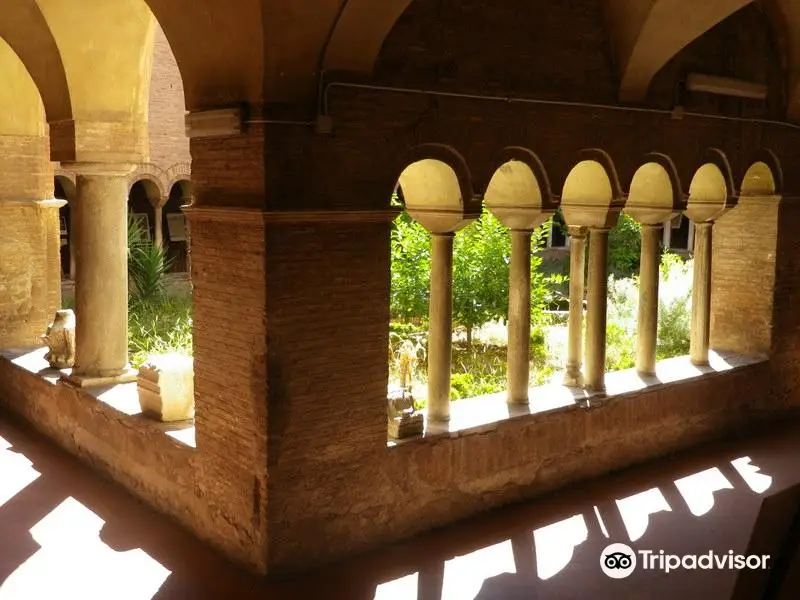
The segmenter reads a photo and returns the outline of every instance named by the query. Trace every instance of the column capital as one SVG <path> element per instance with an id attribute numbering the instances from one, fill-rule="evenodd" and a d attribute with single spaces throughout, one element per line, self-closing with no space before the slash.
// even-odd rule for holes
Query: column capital
<path id="1" fill-rule="evenodd" d="M 569 225 L 568 230 L 569 236 L 573 238 L 578 238 L 578 239 L 587 237 L 588 232 L 588 228 L 584 226 L 577 226 Z"/>
<path id="2" fill-rule="evenodd" d="M 131 174 L 135 169 L 137 165 L 130 163 L 111 163 L 89 162 L 62 162 L 61 165 L 63 169 L 73 172 L 78 176 L 92 176 L 123 177 Z"/>
<path id="3" fill-rule="evenodd" d="M 702 221 L 700 222 L 694 222 L 694 225 L 696 229 L 704 229 L 713 227 L 715 221 Z"/>

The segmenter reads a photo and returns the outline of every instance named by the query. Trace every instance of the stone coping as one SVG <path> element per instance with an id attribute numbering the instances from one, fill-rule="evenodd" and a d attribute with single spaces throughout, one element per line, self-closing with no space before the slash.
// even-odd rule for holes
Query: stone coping
<path id="1" fill-rule="evenodd" d="M 530 405 L 509 405 L 506 400 L 507 392 L 503 392 L 455 401 L 451 402 L 451 417 L 449 423 L 428 423 L 426 417 L 426 428 L 423 436 L 388 441 L 386 446 L 393 448 L 422 442 L 433 439 L 450 438 L 486 433 L 497 429 L 499 424 L 507 421 L 560 411 L 589 410 L 643 392 L 676 386 L 688 381 L 732 371 L 768 361 L 766 357 L 711 351 L 708 366 L 697 366 L 692 364 L 687 355 L 657 362 L 655 376 L 643 377 L 633 369 L 606 373 L 606 393 L 591 393 L 581 388 L 552 384 L 531 388 L 529 392 Z"/>
<path id="2" fill-rule="evenodd" d="M 139 404 L 137 386 L 136 382 L 97 387 L 84 388 L 80 391 L 98 400 L 123 416 L 136 417 L 138 425 L 159 430 L 182 445 L 191 448 L 196 448 L 194 421 L 171 423 L 163 423 L 144 417 Z M 58 385 L 62 377 L 71 375 L 71 369 L 59 370 L 52 369 L 44 358 L 47 352 L 47 347 L 30 350 L 11 350 L 0 352 L 0 356 L 4 357 L 16 366 L 31 373 L 53 385 Z"/>

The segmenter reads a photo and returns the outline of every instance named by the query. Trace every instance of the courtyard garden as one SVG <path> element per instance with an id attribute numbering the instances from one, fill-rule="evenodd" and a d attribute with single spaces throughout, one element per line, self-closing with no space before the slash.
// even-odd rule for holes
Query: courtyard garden
<path id="1" fill-rule="evenodd" d="M 157 247 L 143 229 L 140 221 L 130 218 L 128 226 L 129 310 L 128 315 L 128 333 L 130 361 L 134 368 L 140 368 L 151 355 L 174 354 L 192 356 L 192 309 L 191 286 L 185 278 L 168 275 L 170 268 L 170 261 L 161 249 Z M 74 308 L 74 296 L 65 292 L 63 302 L 64 308 Z"/>
<path id="2" fill-rule="evenodd" d="M 456 235 L 454 243 L 453 294 L 453 345 L 451 379 L 451 399 L 458 399 L 504 391 L 506 387 L 508 284 L 511 246 L 509 232 L 486 210 L 481 218 Z M 395 221 L 392 235 L 391 316 L 389 353 L 390 384 L 399 385 L 399 368 L 403 360 L 413 359 L 412 391 L 420 404 L 424 406 L 426 395 L 428 293 L 430 282 L 430 234 L 404 214 Z M 546 262 L 534 251 L 531 262 L 531 386 L 559 380 L 566 360 L 568 295 L 568 258 L 558 262 Z M 609 259 L 609 283 L 606 370 L 611 371 L 631 368 L 635 364 L 640 242 L 640 228 L 633 219 L 623 215 L 610 236 Z M 662 359 L 688 354 L 693 261 L 665 252 L 661 261 L 657 358 Z M 534 231 L 532 249 L 543 248 L 549 223 Z"/>
<path id="3" fill-rule="evenodd" d="M 478 220 L 456 235 L 454 245 L 453 318 L 454 324 L 451 381 L 451 398 L 457 399 L 501 392 L 506 388 L 508 284 L 511 247 L 508 231 L 487 211 Z M 129 266 L 130 286 L 128 328 L 131 365 L 138 369 L 153 354 L 192 355 L 192 309 L 190 282 L 168 276 L 169 261 L 141 228 L 138 221 L 131 219 L 129 226 Z M 427 363 L 428 301 L 430 281 L 430 235 L 404 213 L 394 222 L 391 240 L 391 317 L 388 359 L 391 385 L 398 385 L 401 356 L 413 357 L 412 391 L 423 406 L 427 393 Z M 568 297 L 568 259 L 544 262 L 536 249 L 544 247 L 549 222 L 533 234 L 531 269 L 531 386 L 560 380 L 566 357 Z M 632 368 L 635 361 L 640 233 L 637 223 L 624 215 L 610 236 L 609 259 L 609 283 L 606 368 L 610 371 Z M 692 261 L 674 254 L 662 254 L 659 299 L 658 360 L 688 354 L 689 343 Z M 64 307 L 74 307 L 73 297 L 65 293 Z"/>

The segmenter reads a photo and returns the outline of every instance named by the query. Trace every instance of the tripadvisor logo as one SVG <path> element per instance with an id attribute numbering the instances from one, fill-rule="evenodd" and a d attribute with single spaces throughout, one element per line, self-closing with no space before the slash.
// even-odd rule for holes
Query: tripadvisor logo
<path id="1" fill-rule="evenodd" d="M 601 555 L 600 560 L 601 569 L 608 577 L 616 579 L 622 579 L 627 577 L 635 570 L 637 563 L 636 553 L 627 545 L 619 543 L 615 543 L 606 547 Z"/>
<path id="2" fill-rule="evenodd" d="M 693 570 L 742 570 L 746 569 L 755 570 L 763 570 L 769 568 L 770 555 L 736 555 L 732 550 L 725 554 L 717 554 L 712 551 L 698 555 L 686 555 L 682 556 L 667 554 L 663 551 L 641 550 L 637 552 L 625 544 L 616 543 L 610 545 L 603 550 L 600 559 L 600 565 L 604 574 L 611 578 L 622 579 L 631 575 L 639 564 L 643 570 L 658 570 L 667 573 L 678 569 Z"/>

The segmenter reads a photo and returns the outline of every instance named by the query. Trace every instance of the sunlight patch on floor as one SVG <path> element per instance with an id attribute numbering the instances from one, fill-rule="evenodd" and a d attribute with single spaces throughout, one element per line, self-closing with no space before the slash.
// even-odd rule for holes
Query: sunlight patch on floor
<path id="1" fill-rule="evenodd" d="M 42 547 L 13 572 L 0 587 L 0 600 L 41 600 L 47 598 L 80 598 L 84 600 L 151 600 L 172 573 L 141 549 L 118 553 L 100 540 L 100 534 L 105 522 L 92 511 L 70 496 L 30 530 L 32 537 Z"/>
<path id="2" fill-rule="evenodd" d="M 11 450 L 12 445 L 0 436 L 0 483 L 0 508 L 40 477 L 40 473 L 33 468 L 33 463 L 24 456 Z"/>

